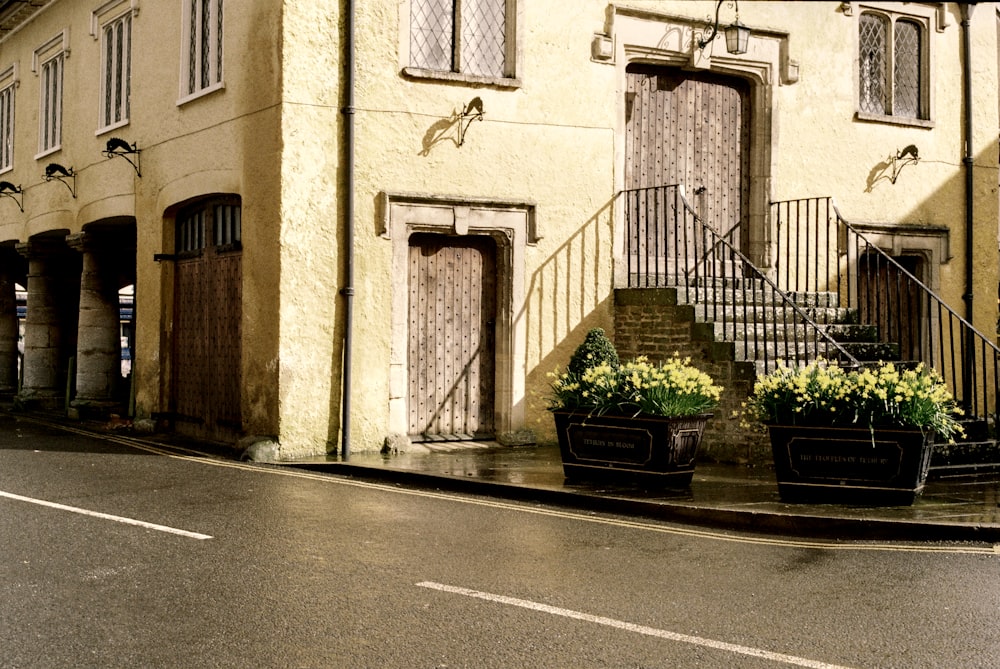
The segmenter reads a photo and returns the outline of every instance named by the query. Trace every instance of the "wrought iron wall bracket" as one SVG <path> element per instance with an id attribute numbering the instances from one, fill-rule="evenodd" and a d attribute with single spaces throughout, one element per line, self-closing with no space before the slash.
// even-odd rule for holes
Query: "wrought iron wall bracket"
<path id="1" fill-rule="evenodd" d="M 13 199 L 22 213 L 24 212 L 23 201 L 23 190 L 20 186 L 16 186 L 7 181 L 0 181 L 0 196 L 7 197 Z"/>
<path id="2" fill-rule="evenodd" d="M 482 99 L 477 96 L 466 105 L 458 116 L 458 146 L 463 146 L 466 132 L 473 121 L 482 121 L 484 116 L 484 112 Z"/>
<path id="3" fill-rule="evenodd" d="M 61 165 L 54 163 L 50 163 L 45 169 L 43 176 L 44 181 L 48 182 L 54 180 L 60 181 L 68 188 L 73 198 L 77 198 L 76 187 L 76 173 L 72 167 L 66 168 Z"/>
<path id="4" fill-rule="evenodd" d="M 897 151 L 896 155 L 890 155 L 886 161 L 890 163 L 892 170 L 892 175 L 889 177 L 890 183 L 895 184 L 897 179 L 903 168 L 910 164 L 914 164 L 920 161 L 917 147 L 911 144 L 902 150 Z"/>
<path id="5" fill-rule="evenodd" d="M 107 142 L 106 149 L 101 152 L 106 158 L 123 157 L 134 169 L 138 177 L 141 178 L 140 156 L 141 150 L 137 148 L 135 143 L 130 144 L 119 138 L 110 138 Z"/>

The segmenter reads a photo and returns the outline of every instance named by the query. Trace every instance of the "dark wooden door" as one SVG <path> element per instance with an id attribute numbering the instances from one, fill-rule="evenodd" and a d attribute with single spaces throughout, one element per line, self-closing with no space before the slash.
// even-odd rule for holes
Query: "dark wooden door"
<path id="1" fill-rule="evenodd" d="M 222 204 L 190 212 L 178 221 L 185 229 L 175 270 L 175 303 L 174 307 L 171 399 L 175 430 L 183 434 L 209 440 L 232 441 L 241 435 L 241 358 L 242 278 L 238 207 Z"/>
<path id="2" fill-rule="evenodd" d="M 409 259 L 408 431 L 412 439 L 467 439 L 492 437 L 494 433 L 494 401 L 496 290 L 496 244 L 491 238 L 484 236 L 449 237 L 443 235 L 417 234 L 410 238 Z"/>
<path id="3" fill-rule="evenodd" d="M 923 359 L 921 348 L 930 336 L 923 321 L 922 293 L 900 268 L 922 281 L 923 265 L 922 258 L 915 256 L 901 256 L 893 258 L 899 265 L 892 264 L 879 254 L 869 253 L 859 257 L 859 313 L 861 322 L 877 325 L 879 341 L 899 345 L 900 359 L 906 361 Z"/>

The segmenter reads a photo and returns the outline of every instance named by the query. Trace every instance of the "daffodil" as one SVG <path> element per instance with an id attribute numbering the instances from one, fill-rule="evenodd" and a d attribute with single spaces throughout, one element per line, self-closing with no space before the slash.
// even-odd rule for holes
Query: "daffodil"
<path id="1" fill-rule="evenodd" d="M 874 429 L 879 426 L 901 426 L 933 430 L 942 438 L 950 440 L 964 433 L 956 417 L 963 415 L 938 372 L 920 365 L 904 369 L 891 362 L 857 370 L 845 370 L 825 360 L 818 360 L 793 370 L 781 365 L 774 371 L 755 383 L 754 391 L 743 412 L 748 422 L 824 425 L 864 425 Z"/>

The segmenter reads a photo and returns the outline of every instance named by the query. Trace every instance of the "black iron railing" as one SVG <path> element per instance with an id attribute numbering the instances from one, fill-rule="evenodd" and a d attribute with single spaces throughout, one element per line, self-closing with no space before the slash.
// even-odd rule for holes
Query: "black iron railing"
<path id="1" fill-rule="evenodd" d="M 919 258 L 894 258 L 874 244 L 843 218 L 831 198 L 810 198 L 771 203 L 771 218 L 774 235 L 774 277 L 784 291 L 836 291 L 841 305 L 856 314 L 859 322 L 871 326 L 881 342 L 897 347 L 899 360 L 922 362 L 940 373 L 968 416 L 983 419 L 997 416 L 1000 387 L 1000 348 L 940 299 L 918 276 L 921 271 Z"/>
<path id="2" fill-rule="evenodd" d="M 752 263 L 742 251 L 739 225 L 722 234 L 703 222 L 686 200 L 682 185 L 674 185 L 623 191 L 626 226 L 624 261 L 628 287 L 675 287 L 680 302 L 694 305 L 700 319 L 713 323 L 718 338 L 735 343 L 736 360 L 755 361 L 758 373 L 770 372 L 780 363 L 806 363 L 821 357 L 850 366 L 859 366 L 858 360 L 830 335 L 820 323 L 833 321 L 840 308 L 835 294 L 790 295 Z"/>

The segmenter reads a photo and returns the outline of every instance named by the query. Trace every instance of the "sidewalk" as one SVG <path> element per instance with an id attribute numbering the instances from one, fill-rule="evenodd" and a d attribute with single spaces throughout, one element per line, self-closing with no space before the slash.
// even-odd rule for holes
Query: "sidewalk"
<path id="1" fill-rule="evenodd" d="M 431 445 L 432 452 L 389 455 L 357 452 L 344 461 L 334 455 L 280 464 L 366 479 L 374 479 L 503 498 L 511 498 L 713 527 L 831 539 L 876 539 L 914 541 L 942 540 L 955 541 L 1000 542 L 1000 475 L 930 480 L 913 507 L 863 507 L 828 504 L 787 504 L 780 501 L 771 468 L 749 468 L 737 465 L 699 464 L 689 491 L 654 493 L 638 489 L 564 481 L 558 446 L 506 447 L 484 442 L 441 443 Z"/>
<path id="2" fill-rule="evenodd" d="M 695 526 L 836 540 L 961 541 L 996 544 L 1000 554 L 1000 473 L 971 477 L 938 478 L 928 481 L 922 494 L 912 506 L 890 507 L 869 507 L 828 504 L 787 504 L 780 501 L 772 468 L 698 463 L 690 489 L 683 491 L 653 492 L 632 488 L 565 481 L 558 446 L 503 447 L 491 442 L 439 442 L 426 445 L 431 451 L 387 455 L 371 452 L 354 453 L 347 462 L 334 455 L 268 464 L 264 466 L 292 467 L 369 480 L 379 480 L 415 486 L 669 521 Z M 37 413 L 11 414 L 23 419 L 89 433 L 96 438 L 104 436 L 215 457 L 240 457 L 236 451 L 167 434 L 141 435 L 99 423 L 68 421 L 63 417 Z"/>

